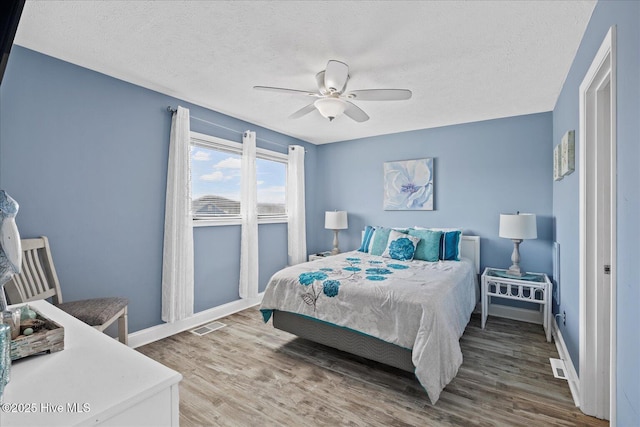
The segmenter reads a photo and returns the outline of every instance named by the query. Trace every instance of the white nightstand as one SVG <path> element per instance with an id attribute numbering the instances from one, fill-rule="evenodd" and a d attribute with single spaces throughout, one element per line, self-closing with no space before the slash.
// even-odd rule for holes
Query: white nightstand
<path id="1" fill-rule="evenodd" d="M 506 274 L 506 270 L 491 268 L 486 268 L 482 276 L 481 284 L 482 312 L 482 320 L 481 325 L 484 330 L 488 314 L 489 304 L 489 297 L 497 297 L 539 304 L 542 317 L 542 322 L 545 332 L 547 341 L 551 342 L 552 290 L 552 284 L 546 274 L 540 273 L 527 273 L 520 277 L 511 276 Z"/>
<path id="2" fill-rule="evenodd" d="M 319 259 L 321 259 L 332 255 L 330 251 L 327 251 L 323 252 L 311 254 L 308 257 L 308 261 L 313 261 Z"/>

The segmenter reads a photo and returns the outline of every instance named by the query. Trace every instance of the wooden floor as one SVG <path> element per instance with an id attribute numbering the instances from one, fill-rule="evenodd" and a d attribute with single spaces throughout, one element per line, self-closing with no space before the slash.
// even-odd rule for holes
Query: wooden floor
<path id="1" fill-rule="evenodd" d="M 263 323 L 256 307 L 220 320 L 226 327 L 201 337 L 185 332 L 139 348 L 140 352 L 182 373 L 184 378 L 180 385 L 180 422 L 182 426 L 445 426 L 601 426 L 609 423 L 582 414 L 574 405 L 566 381 L 553 378 L 548 357 L 558 357 L 554 343 L 547 343 L 541 326 L 492 317 L 488 319 L 487 328 L 481 331 L 479 315 L 474 314 L 461 340 L 464 361 L 457 376 L 443 391 L 436 405 L 432 405 L 414 375 L 297 338 Z"/>

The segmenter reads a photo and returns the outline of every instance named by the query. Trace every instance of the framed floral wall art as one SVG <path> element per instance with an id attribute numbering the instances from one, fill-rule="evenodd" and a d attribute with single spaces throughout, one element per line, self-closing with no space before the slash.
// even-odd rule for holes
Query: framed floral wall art
<path id="1" fill-rule="evenodd" d="M 433 210 L 433 158 L 420 159 L 388 162 L 384 162 L 384 189 L 383 210 Z"/>

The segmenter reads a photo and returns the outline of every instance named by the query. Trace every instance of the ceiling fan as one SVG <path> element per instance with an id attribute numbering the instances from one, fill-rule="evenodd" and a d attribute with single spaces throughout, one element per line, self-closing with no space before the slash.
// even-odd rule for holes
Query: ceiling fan
<path id="1" fill-rule="evenodd" d="M 351 100 L 362 101 L 383 101 L 406 100 L 411 98 L 412 91 L 404 89 L 375 89 L 357 90 L 346 92 L 347 83 L 350 77 L 348 64 L 335 60 L 329 60 L 325 70 L 316 73 L 316 80 L 318 88 L 318 92 L 265 86 L 254 86 L 254 89 L 285 93 L 291 93 L 314 97 L 318 99 L 288 116 L 293 119 L 299 118 L 317 109 L 320 114 L 331 121 L 343 114 L 357 122 L 365 122 L 370 118 L 363 110 L 351 102 Z"/>

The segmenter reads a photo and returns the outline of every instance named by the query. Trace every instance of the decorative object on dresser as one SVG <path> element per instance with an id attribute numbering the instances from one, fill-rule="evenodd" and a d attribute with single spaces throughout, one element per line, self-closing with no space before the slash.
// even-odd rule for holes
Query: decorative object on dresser
<path id="1" fill-rule="evenodd" d="M 7 302 L 4 289 L 5 283 L 14 275 L 20 272 L 22 254 L 20 237 L 15 220 L 19 207 L 18 203 L 3 190 L 0 190 L 0 325 L 0 403 L 2 400 L 3 392 L 11 377 L 11 348 L 12 338 L 16 336 L 16 327 L 14 313 L 7 309 Z"/>
<path id="2" fill-rule="evenodd" d="M 126 345 L 128 341 L 127 308 L 129 302 L 126 298 L 118 297 L 96 298 L 63 303 L 60 286 L 47 237 L 43 237 L 32 239 L 23 239 L 21 242 L 23 253 L 22 271 L 7 282 L 6 287 L 7 296 L 11 304 L 27 302 L 51 298 L 53 302 L 57 307 L 100 331 L 104 330 L 118 319 L 119 340 Z"/>
<path id="3" fill-rule="evenodd" d="M 18 203 L 3 190 L 0 190 L 0 313 L 6 309 L 7 303 L 3 287 L 6 282 L 15 274 L 20 273 L 21 258 L 22 254 L 20 237 L 15 220 L 19 207 Z"/>
<path id="4" fill-rule="evenodd" d="M 17 360 L 31 355 L 45 352 L 50 353 L 60 351 L 64 349 L 64 328 L 59 324 L 39 312 L 28 305 L 23 305 L 18 309 L 14 309 L 15 312 L 20 314 L 18 322 L 18 335 L 11 342 L 11 349 L 10 354 L 11 360 Z"/>
<path id="5" fill-rule="evenodd" d="M 499 237 L 511 239 L 514 243 L 514 247 L 511 258 L 512 264 L 507 273 L 513 276 L 523 276 L 519 265 L 520 261 L 519 244 L 525 239 L 536 239 L 537 235 L 536 214 L 522 213 L 518 212 L 515 214 L 500 214 Z"/>
<path id="6" fill-rule="evenodd" d="M 340 253 L 339 246 L 338 234 L 339 230 L 348 228 L 347 211 L 326 211 L 325 214 L 325 229 L 329 229 L 334 231 L 333 248 L 330 254 L 335 255 Z"/>
<path id="7" fill-rule="evenodd" d="M 426 158 L 424 159 L 384 162 L 384 193 L 383 210 L 433 210 L 433 158 Z"/>

